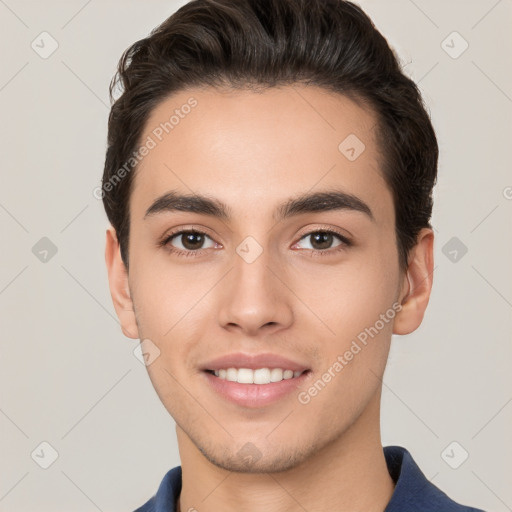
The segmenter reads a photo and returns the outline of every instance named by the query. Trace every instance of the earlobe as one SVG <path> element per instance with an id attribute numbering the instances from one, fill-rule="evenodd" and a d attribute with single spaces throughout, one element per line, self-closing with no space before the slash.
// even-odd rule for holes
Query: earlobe
<path id="1" fill-rule="evenodd" d="M 433 242 L 434 236 L 433 231 L 429 228 L 423 228 L 420 232 L 417 239 L 417 243 L 411 251 L 408 269 L 404 278 L 403 287 L 406 291 L 402 294 L 401 304 L 402 308 L 395 318 L 393 333 L 401 335 L 409 334 L 418 328 L 422 321 L 429 301 L 433 280 Z"/>
<path id="2" fill-rule="evenodd" d="M 122 331 L 125 336 L 134 339 L 139 339 L 138 331 L 132 299 L 130 293 L 127 270 L 125 265 L 121 258 L 120 249 L 116 233 L 114 228 L 111 225 L 106 231 L 106 237 L 105 260 L 107 268 L 110 292 L 116 313 L 120 321 Z"/>

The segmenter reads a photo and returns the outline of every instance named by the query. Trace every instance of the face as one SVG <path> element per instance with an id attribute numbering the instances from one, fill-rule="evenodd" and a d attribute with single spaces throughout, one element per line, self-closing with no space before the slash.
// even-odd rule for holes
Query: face
<path id="1" fill-rule="evenodd" d="M 345 97 L 316 88 L 294 85 L 262 92 L 192 89 L 175 94 L 153 110 L 141 140 L 150 148 L 135 173 L 130 203 L 129 290 L 135 316 L 133 336 L 142 339 L 150 354 L 149 376 L 162 402 L 177 424 L 180 435 L 212 463 L 230 470 L 256 472 L 288 469 L 301 464 L 343 436 L 363 417 L 378 428 L 377 404 L 398 302 L 403 295 L 404 276 L 399 272 L 392 196 L 382 176 L 375 134 L 375 115 Z M 198 195 L 212 202 L 177 200 L 178 195 Z M 309 195 L 325 193 L 313 201 L 291 202 Z M 172 192 L 175 200 L 157 202 L 163 195 Z"/>

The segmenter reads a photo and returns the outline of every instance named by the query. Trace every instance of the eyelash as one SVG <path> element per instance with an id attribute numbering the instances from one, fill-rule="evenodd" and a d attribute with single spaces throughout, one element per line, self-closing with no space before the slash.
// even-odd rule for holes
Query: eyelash
<path id="1" fill-rule="evenodd" d="M 181 230 L 171 233 L 158 243 L 158 247 L 166 247 L 168 251 L 181 257 L 196 257 L 202 254 L 202 252 L 208 249 L 186 250 L 176 249 L 170 245 L 170 241 L 180 235 L 187 234 L 195 234 L 209 236 L 208 234 L 202 231 L 194 229 L 188 229 L 184 230 Z M 352 241 L 347 238 L 342 234 L 331 228 L 329 229 L 318 229 L 305 233 L 300 237 L 299 241 L 314 234 L 325 233 L 335 235 L 341 242 L 341 244 L 331 249 L 319 250 L 310 250 L 313 257 L 317 257 L 328 256 L 350 247 L 353 245 Z"/>

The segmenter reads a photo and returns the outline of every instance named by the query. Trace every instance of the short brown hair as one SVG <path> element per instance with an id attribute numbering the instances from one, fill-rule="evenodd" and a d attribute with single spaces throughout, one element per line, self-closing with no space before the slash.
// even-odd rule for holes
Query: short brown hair
<path id="1" fill-rule="evenodd" d="M 393 196 L 396 222 L 395 226 L 400 270 L 407 269 L 409 253 L 421 228 L 429 227 L 433 204 L 432 190 L 437 178 L 438 147 L 435 133 L 416 84 L 403 73 L 395 55 L 367 15 L 355 4 L 342 0 L 193 0 L 183 6 L 151 32 L 149 36 L 136 42 L 123 53 L 110 86 L 112 106 L 108 123 L 108 143 L 102 183 L 102 197 L 107 216 L 116 231 L 124 264 L 128 270 L 129 209 L 133 172 L 127 172 L 111 186 L 116 175 L 139 145 L 142 132 L 153 108 L 172 94 L 190 87 L 262 88 L 299 83 L 315 85 L 360 101 L 374 112 L 378 121 L 378 141 L 383 160 L 380 170 Z M 113 90 L 120 85 L 123 93 L 114 101 Z"/>

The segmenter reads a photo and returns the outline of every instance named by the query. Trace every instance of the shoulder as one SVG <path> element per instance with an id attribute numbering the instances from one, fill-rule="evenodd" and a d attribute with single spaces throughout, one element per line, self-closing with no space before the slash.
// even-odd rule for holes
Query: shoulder
<path id="1" fill-rule="evenodd" d="M 385 512 L 437 512 L 441 511 L 446 512 L 484 512 L 483 510 L 460 504 L 453 500 L 426 478 L 407 449 L 399 446 L 386 446 L 384 450 L 387 465 L 391 476 L 395 482 L 395 490 Z"/>
<path id="2" fill-rule="evenodd" d="M 181 466 L 177 466 L 166 473 L 161 482 L 155 495 L 144 504 L 133 512 L 175 512 L 175 503 L 181 491 L 182 479 Z"/>

